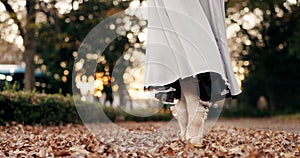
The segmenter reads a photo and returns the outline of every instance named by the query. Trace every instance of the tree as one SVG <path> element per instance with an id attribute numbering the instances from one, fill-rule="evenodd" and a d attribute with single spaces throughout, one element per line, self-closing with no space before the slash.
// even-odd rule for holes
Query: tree
<path id="1" fill-rule="evenodd" d="M 19 31 L 19 35 L 23 38 L 24 48 L 25 46 L 24 54 L 24 58 L 26 66 L 24 83 L 25 85 L 25 90 L 32 90 L 35 85 L 35 77 L 34 73 L 35 69 L 35 63 L 34 58 L 37 53 L 36 49 L 36 45 L 37 41 L 39 35 L 37 30 L 39 25 L 37 22 L 37 17 L 38 13 L 46 15 L 45 20 L 49 23 L 54 20 L 58 17 L 57 13 L 57 9 L 55 7 L 56 1 L 52 1 L 48 3 L 43 1 L 35 0 L 27 0 L 25 6 L 20 8 L 16 9 L 12 6 L 18 6 L 19 2 L 17 1 L 1 0 L 0 2 L 4 5 L 6 10 L 9 15 L 9 19 L 10 17 L 18 27 Z"/>
<path id="2" fill-rule="evenodd" d="M 236 34 L 235 40 L 240 42 L 242 47 L 240 60 L 247 61 L 246 68 L 250 71 L 243 83 L 243 87 L 244 91 L 243 96 L 251 105 L 256 105 L 258 97 L 262 95 L 268 98 L 269 104 L 273 109 L 281 109 L 299 106 L 300 94 L 299 96 L 300 79 L 300 75 L 298 72 L 299 66 L 300 68 L 299 47 L 300 11 L 299 2 L 294 3 L 290 1 L 282 0 L 258 1 L 254 0 L 239 1 L 241 0 L 229 0 L 227 6 L 231 9 L 228 9 L 228 14 L 231 18 L 231 22 L 239 27 L 239 33 Z M 253 20 L 257 21 L 255 25 L 249 26 Z M 245 18 L 250 20 L 245 22 Z M 251 17 L 254 17 L 251 22 Z"/>
<path id="3" fill-rule="evenodd" d="M 24 50 L 24 58 L 26 66 L 25 75 L 25 90 L 32 90 L 35 83 L 34 71 L 36 67 L 36 62 L 44 70 L 48 67 L 48 74 L 56 79 L 51 83 L 61 83 L 58 85 L 63 85 L 62 89 L 67 89 L 66 92 L 70 92 L 70 82 L 67 87 L 64 87 L 66 81 L 72 81 L 70 75 L 65 75 L 72 70 L 73 63 L 72 59 L 74 58 L 72 54 L 79 48 L 80 43 L 88 32 L 97 24 L 106 17 L 124 9 L 128 3 L 117 0 L 112 1 L 108 0 L 101 1 L 95 0 L 81 2 L 76 0 L 66 1 L 64 5 L 72 6 L 71 9 L 63 11 L 59 10 L 59 1 L 53 0 L 49 1 L 35 0 L 26 0 L 25 6 L 17 9 L 13 8 L 18 5 L 19 1 L 1 0 L 0 2 L 4 5 L 6 10 L 9 15 L 9 19 L 12 19 L 18 27 L 20 36 L 22 37 L 25 49 Z M 72 7 L 76 4 L 80 8 L 78 9 Z M 35 57 L 39 57 L 40 61 L 35 61 Z"/>
<path id="4" fill-rule="evenodd" d="M 50 76 L 52 88 L 52 92 L 57 92 L 60 88 L 64 94 L 68 93 L 72 93 L 72 72 L 74 64 L 74 58 L 77 57 L 78 50 L 82 42 L 87 34 L 98 24 L 103 20 L 108 17 L 123 10 L 127 7 L 129 2 L 125 2 L 118 0 L 113 1 L 109 0 L 101 1 L 95 0 L 90 1 L 85 1 L 80 4 L 78 8 L 73 10 L 58 17 L 55 21 L 55 23 L 46 23 L 42 24 L 38 31 L 40 36 L 37 45 L 38 51 L 43 62 L 38 65 L 41 67 L 47 67 L 47 74 Z M 108 63 L 115 61 L 118 56 L 117 53 L 111 56 L 107 56 L 109 61 Z M 118 51 L 123 53 L 123 47 L 122 49 L 119 42 L 118 45 Z"/>

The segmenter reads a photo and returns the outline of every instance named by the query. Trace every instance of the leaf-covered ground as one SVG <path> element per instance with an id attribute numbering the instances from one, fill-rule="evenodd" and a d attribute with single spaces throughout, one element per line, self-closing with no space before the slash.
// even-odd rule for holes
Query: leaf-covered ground
<path id="1" fill-rule="evenodd" d="M 6 126 L 0 126 L 0 157 L 221 157 L 300 157 L 300 136 L 297 132 L 300 124 L 299 120 L 279 120 L 253 119 L 243 119 L 241 120 L 220 120 L 217 124 L 203 139 L 203 144 L 201 148 L 195 148 L 188 143 L 182 142 L 178 139 L 178 133 L 176 125 L 165 122 L 151 122 L 141 123 L 127 122 L 119 123 L 118 126 L 110 126 L 110 124 L 106 124 L 101 128 L 97 128 L 92 135 L 85 126 L 81 125 L 51 126 L 46 127 L 40 126 L 26 126 L 17 124 Z M 119 127 L 124 127 L 121 131 Z"/>

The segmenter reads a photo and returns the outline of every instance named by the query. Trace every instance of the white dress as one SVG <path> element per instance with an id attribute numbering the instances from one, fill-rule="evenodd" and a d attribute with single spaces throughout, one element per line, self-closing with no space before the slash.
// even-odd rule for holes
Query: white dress
<path id="1" fill-rule="evenodd" d="M 148 0 L 148 33 L 145 68 L 145 77 L 144 79 L 145 87 L 154 86 L 163 86 L 184 78 L 207 72 L 214 72 L 221 75 L 222 78 L 229 89 L 229 93 L 233 96 L 238 95 L 241 91 L 234 74 L 232 68 L 227 45 L 225 18 L 225 11 L 224 0 Z"/>

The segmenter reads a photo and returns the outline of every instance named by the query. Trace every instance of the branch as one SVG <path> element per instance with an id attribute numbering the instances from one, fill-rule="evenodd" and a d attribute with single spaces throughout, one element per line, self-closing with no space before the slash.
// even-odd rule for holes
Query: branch
<path id="1" fill-rule="evenodd" d="M 60 27 L 56 25 L 59 25 L 59 17 L 57 15 L 57 9 L 53 6 L 55 6 L 56 1 L 51 1 L 52 8 L 47 8 L 47 4 L 45 2 L 41 1 L 39 1 L 39 9 L 37 11 L 41 12 L 45 14 L 47 18 L 47 23 L 50 24 L 51 24 L 50 20 L 48 19 L 53 18 L 55 22 L 54 26 L 57 32 L 58 31 L 60 33 L 62 32 Z"/>
<path id="2" fill-rule="evenodd" d="M 10 17 L 10 18 L 14 20 L 16 25 L 19 27 L 20 34 L 23 38 L 24 36 L 24 31 L 21 25 L 21 23 L 19 19 L 17 18 L 17 14 L 8 3 L 8 0 L 1 0 L 0 2 L 2 2 L 2 3 L 5 7 L 7 12 L 9 13 Z"/>

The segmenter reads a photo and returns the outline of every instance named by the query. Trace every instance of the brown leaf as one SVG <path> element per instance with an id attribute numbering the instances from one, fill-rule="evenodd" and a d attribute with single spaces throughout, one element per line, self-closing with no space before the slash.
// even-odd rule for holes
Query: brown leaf
<path id="1" fill-rule="evenodd" d="M 54 152 L 54 156 L 59 157 L 59 156 L 62 157 L 66 156 L 70 156 L 71 154 L 69 151 L 65 150 L 60 150 L 62 151 L 58 151 Z"/>

